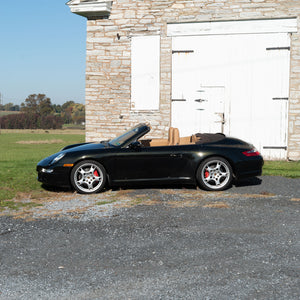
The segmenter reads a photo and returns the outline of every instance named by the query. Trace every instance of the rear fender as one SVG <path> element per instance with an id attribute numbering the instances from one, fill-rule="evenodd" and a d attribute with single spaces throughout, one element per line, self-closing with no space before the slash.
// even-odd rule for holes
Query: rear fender
<path id="1" fill-rule="evenodd" d="M 198 163 L 197 167 L 195 171 L 194 178 L 196 178 L 196 175 L 199 167 L 202 162 L 207 159 L 211 157 L 220 157 L 228 161 L 232 169 L 233 173 L 233 177 L 236 178 L 236 172 L 233 161 L 229 158 L 226 156 L 218 154 L 209 154 L 211 155 L 204 156 Z"/>

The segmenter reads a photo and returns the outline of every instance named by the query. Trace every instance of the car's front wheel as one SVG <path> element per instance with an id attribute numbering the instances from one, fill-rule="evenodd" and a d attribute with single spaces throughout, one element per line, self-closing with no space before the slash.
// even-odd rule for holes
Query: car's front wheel
<path id="1" fill-rule="evenodd" d="M 233 177 L 233 173 L 232 168 L 228 161 L 226 159 L 219 157 L 210 157 L 202 162 L 199 167 L 197 173 L 197 179 L 199 186 L 206 190 L 215 191 L 219 191 L 223 190 L 227 188 L 231 185 Z"/>
<path id="2" fill-rule="evenodd" d="M 100 191 L 104 188 L 106 181 L 106 171 L 102 165 L 95 161 L 86 160 L 79 163 L 72 169 L 71 174 L 71 183 L 75 190 L 83 194 L 88 194 L 95 193 Z"/>

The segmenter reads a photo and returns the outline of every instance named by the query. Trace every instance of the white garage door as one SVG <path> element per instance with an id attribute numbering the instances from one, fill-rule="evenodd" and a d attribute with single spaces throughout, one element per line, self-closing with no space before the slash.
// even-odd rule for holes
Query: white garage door
<path id="1" fill-rule="evenodd" d="M 172 126 L 179 128 L 182 136 L 196 132 L 222 132 L 227 135 L 237 137 L 253 143 L 267 159 L 282 159 L 287 157 L 287 141 L 289 82 L 290 38 L 288 33 L 284 33 L 233 34 L 190 36 L 173 37 L 172 112 Z"/>

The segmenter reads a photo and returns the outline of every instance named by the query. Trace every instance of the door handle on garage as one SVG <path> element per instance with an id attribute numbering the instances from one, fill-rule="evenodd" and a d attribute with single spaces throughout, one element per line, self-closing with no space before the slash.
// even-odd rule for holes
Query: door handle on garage
<path id="1" fill-rule="evenodd" d="M 170 156 L 174 158 L 182 158 L 183 155 L 180 153 L 171 153 Z"/>

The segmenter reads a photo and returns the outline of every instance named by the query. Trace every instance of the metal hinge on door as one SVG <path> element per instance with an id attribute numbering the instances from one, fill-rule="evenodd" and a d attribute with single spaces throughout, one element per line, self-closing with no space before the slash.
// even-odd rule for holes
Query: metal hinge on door
<path id="1" fill-rule="evenodd" d="M 208 102 L 208 100 L 204 99 L 195 99 L 194 101 L 199 103 L 204 102 Z"/>
<path id="2" fill-rule="evenodd" d="M 172 54 L 179 53 L 183 53 L 187 54 L 190 53 L 194 53 L 194 50 L 172 50 Z"/>
<path id="3" fill-rule="evenodd" d="M 184 102 L 187 100 L 185 99 L 173 99 L 170 101 L 175 102 Z"/>
<path id="4" fill-rule="evenodd" d="M 286 50 L 290 51 L 290 47 L 269 47 L 265 49 L 268 51 L 273 50 Z"/>
<path id="5" fill-rule="evenodd" d="M 274 100 L 283 100 L 287 101 L 290 99 L 287 97 L 275 97 L 271 99 Z"/>
<path id="6" fill-rule="evenodd" d="M 263 146 L 263 149 L 271 149 L 275 150 L 280 149 L 287 150 L 287 146 Z"/>

